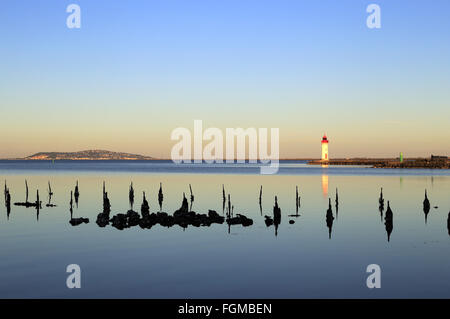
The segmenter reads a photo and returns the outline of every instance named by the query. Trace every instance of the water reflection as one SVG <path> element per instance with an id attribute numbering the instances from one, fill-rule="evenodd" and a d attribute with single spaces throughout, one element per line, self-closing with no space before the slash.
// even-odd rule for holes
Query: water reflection
<path id="1" fill-rule="evenodd" d="M 322 189 L 323 197 L 326 198 L 328 197 L 328 175 L 322 175 Z"/>
<path id="2" fill-rule="evenodd" d="M 381 223 L 383 219 L 384 205 L 383 188 L 381 188 L 380 194 L 378 202 L 379 202 L 379 209 L 381 221 Z"/>
<path id="3" fill-rule="evenodd" d="M 262 184 L 260 187 L 259 200 L 259 204 L 260 214 L 262 217 Z"/>
<path id="4" fill-rule="evenodd" d="M 333 222 L 334 218 L 331 205 L 331 200 L 329 197 L 329 205 L 326 214 L 326 224 L 329 231 L 329 239 L 331 239 L 332 230 Z"/>
<path id="5" fill-rule="evenodd" d="M 295 214 L 287 215 L 290 217 L 300 217 L 299 210 L 301 206 L 301 196 L 299 196 L 298 187 L 296 184 L 295 202 L 295 208 L 296 206 Z M 291 224 L 295 223 L 295 221 L 291 220 L 288 222 Z"/>
<path id="6" fill-rule="evenodd" d="M 159 207 L 159 213 L 150 213 L 150 208 L 146 193 L 142 192 L 141 212 L 134 211 L 135 195 L 135 190 L 133 182 L 130 183 L 128 195 L 129 209 L 111 216 L 111 204 L 103 181 L 103 210 L 97 216 L 96 222 L 99 227 L 104 227 L 108 225 L 121 230 L 131 227 L 138 226 L 148 229 L 157 224 L 167 227 L 178 225 L 185 229 L 190 225 L 195 227 L 208 226 L 215 223 L 222 224 L 226 222 L 229 234 L 233 225 L 240 225 L 246 227 L 253 225 L 253 220 L 242 213 L 235 214 L 235 204 L 231 200 L 231 194 L 225 192 L 224 184 L 222 184 L 222 217 L 215 210 L 209 209 L 207 214 L 196 213 L 192 210 L 194 201 L 193 186 L 189 184 L 190 197 L 183 193 L 181 207 L 172 215 L 162 211 L 163 195 L 162 182 L 159 183 L 158 201 Z M 384 223 L 389 243 L 393 229 L 393 213 L 388 200 L 386 213 L 384 217 L 384 205 L 385 201 L 383 189 L 381 187 L 378 200 L 380 217 Z M 70 191 L 70 225 L 75 226 L 89 222 L 89 218 L 79 217 L 74 218 L 74 210 L 78 208 L 77 198 L 80 196 L 78 179 L 74 191 Z M 279 197 L 275 196 L 272 216 L 264 216 L 264 222 L 267 227 L 274 226 L 274 234 L 278 237 L 281 220 L 281 209 L 278 202 Z M 335 215 L 332 210 L 331 198 L 328 198 L 328 208 L 326 214 L 326 225 L 328 229 L 329 239 L 331 239 L 334 218 L 338 219 L 339 211 L 339 191 L 336 186 L 335 197 Z M 36 211 L 36 220 L 39 222 L 41 205 L 39 190 L 36 190 L 36 201 L 29 201 L 29 184 L 25 179 L 25 202 L 15 202 L 16 206 L 33 207 Z M 11 213 L 11 192 L 5 180 L 4 189 L 4 195 L 8 221 Z M 301 198 L 298 185 L 295 185 L 295 213 L 287 216 L 292 217 L 300 217 Z M 423 203 L 423 209 L 426 224 L 431 207 L 426 188 Z M 51 202 L 54 195 L 52 184 L 48 180 L 48 202 L 47 207 L 57 206 Z M 258 205 L 260 214 L 262 217 L 263 186 L 260 184 Z M 328 194 L 328 175 L 321 175 L 324 188 Z M 450 233 L 450 218 L 447 222 L 447 228 Z M 289 224 L 294 224 L 295 220 L 289 220 Z"/>
<path id="7" fill-rule="evenodd" d="M 5 205 L 7 212 L 7 220 L 9 220 L 9 218 L 11 210 L 11 197 L 9 189 L 5 181 L 4 189 Z"/>
<path id="8" fill-rule="evenodd" d="M 222 184 L 222 216 L 226 215 L 225 214 L 226 197 L 225 189 L 224 188 L 224 184 Z M 262 212 L 262 208 L 260 204 L 260 208 Z M 261 193 L 262 191 L 262 185 L 261 187 Z"/>
<path id="9" fill-rule="evenodd" d="M 427 217 L 429 213 L 430 209 L 430 202 L 427 196 L 427 190 L 425 190 L 425 198 L 423 202 L 423 209 L 425 217 L 425 224 L 427 224 Z"/>
<path id="10" fill-rule="evenodd" d="M 109 224 L 111 207 L 110 201 L 108 197 L 108 193 L 106 191 L 105 183 L 103 180 L 103 188 L 102 192 L 103 204 L 103 211 L 97 215 L 97 219 L 96 222 L 99 227 L 105 227 Z M 146 202 L 145 196 L 145 192 L 143 200 Z M 147 205 L 148 207 L 148 202 Z M 143 209 L 142 207 L 141 210 Z"/>
<path id="11" fill-rule="evenodd" d="M 336 218 L 337 220 L 338 218 L 339 202 L 338 192 L 338 188 L 336 188 L 335 201 Z"/>
<path id="12" fill-rule="evenodd" d="M 163 198 L 162 183 L 160 183 L 160 186 L 158 194 L 158 201 L 160 209 L 160 213 L 162 210 Z"/>
<path id="13" fill-rule="evenodd" d="M 39 221 L 39 214 L 41 207 L 42 201 L 40 201 L 39 194 L 39 190 L 37 190 L 36 199 L 36 211 L 37 221 Z"/>
<path id="14" fill-rule="evenodd" d="M 234 215 L 234 205 L 231 204 L 231 194 L 228 194 L 228 205 L 227 209 L 226 220 L 228 227 L 228 233 L 232 232 L 231 231 L 231 226 L 234 225 L 241 225 L 245 227 L 251 226 L 253 224 L 253 220 L 249 218 L 242 214 L 238 214 Z M 223 219 L 223 217 L 221 217 L 214 211 L 209 209 L 208 216 L 212 218 L 212 220 L 217 220 L 219 221 Z M 211 225 L 207 223 L 203 226 L 209 226 Z M 198 214 L 200 216 L 205 217 L 204 215 Z M 221 218 L 219 220 L 218 217 L 219 217 Z M 221 223 L 223 222 L 219 222 L 217 223 Z"/>
<path id="15" fill-rule="evenodd" d="M 194 197 L 192 189 L 191 184 L 189 184 L 190 194 L 190 206 L 189 210 L 192 211 L 193 201 L 194 203 Z"/>
<path id="16" fill-rule="evenodd" d="M 449 211 L 447 222 L 447 226 L 449 237 L 450 235 L 450 213 Z"/>
<path id="17" fill-rule="evenodd" d="M 78 181 L 76 181 L 76 187 L 75 185 L 74 196 L 77 209 L 78 208 L 79 198 L 80 195 L 79 190 Z"/>
<path id="18" fill-rule="evenodd" d="M 54 194 L 54 192 L 52 190 L 51 185 L 49 180 L 48 183 L 48 204 L 47 202 L 46 207 L 56 207 L 56 205 L 52 203 L 52 198 Z"/>
<path id="19" fill-rule="evenodd" d="M 81 218 L 74 218 L 73 215 L 73 193 L 71 190 L 71 195 L 69 205 L 70 214 L 70 218 L 69 223 L 73 226 L 77 226 L 84 223 L 89 223 L 89 219 L 87 218 L 79 217 Z M 76 193 L 78 190 L 78 182 L 75 190 Z M 75 200 L 77 197 L 78 196 L 75 196 Z"/>
<path id="20" fill-rule="evenodd" d="M 265 219 L 265 223 L 267 227 L 271 227 L 269 226 L 274 225 L 275 231 L 275 236 L 279 235 L 278 234 L 278 228 L 281 222 L 281 209 L 278 205 L 278 200 L 276 195 L 275 197 L 275 204 L 273 208 L 273 217 L 267 216 L 266 214 Z"/>
<path id="21" fill-rule="evenodd" d="M 129 190 L 129 203 L 131 211 L 133 209 L 134 201 L 134 192 L 133 183 L 131 182 Z"/>
<path id="22" fill-rule="evenodd" d="M 388 200 L 387 204 L 387 208 L 385 218 L 385 227 L 387 234 L 388 242 L 390 241 L 390 237 L 393 229 L 393 213 L 390 207 L 390 203 Z"/>

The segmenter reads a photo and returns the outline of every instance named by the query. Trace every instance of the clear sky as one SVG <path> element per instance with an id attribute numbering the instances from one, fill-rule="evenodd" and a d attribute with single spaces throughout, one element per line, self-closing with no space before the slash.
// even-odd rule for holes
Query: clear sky
<path id="1" fill-rule="evenodd" d="M 330 141 L 330 157 L 375 156 L 397 156 L 401 150 L 408 157 L 450 153 L 450 0 L 399 0 L 391 1 L 327 0 L 160 0 L 124 1 L 50 0 L 44 1 L 1 0 L 0 8 L 0 157 L 24 156 L 40 151 L 74 151 L 86 149 L 103 149 L 136 153 L 158 157 L 168 157 L 175 142 L 170 140 L 171 131 L 179 126 L 193 129 L 194 119 L 203 120 L 204 127 L 280 127 L 280 157 L 320 157 L 320 139 L 326 131 Z M 68 29 L 66 8 L 71 2 L 81 6 L 81 29 Z M 381 6 L 381 29 L 368 29 L 366 8 L 372 2 Z"/>

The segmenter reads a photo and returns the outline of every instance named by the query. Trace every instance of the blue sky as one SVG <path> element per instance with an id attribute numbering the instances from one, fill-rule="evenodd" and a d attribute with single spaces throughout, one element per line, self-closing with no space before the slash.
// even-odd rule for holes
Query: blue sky
<path id="1" fill-rule="evenodd" d="M 68 151 L 93 148 L 102 148 L 161 156 L 170 155 L 170 131 L 179 126 L 192 128 L 194 119 L 202 119 L 205 127 L 280 127 L 281 156 L 290 157 L 310 157 L 320 154 L 320 138 L 325 131 L 330 137 L 330 156 L 396 156 L 400 150 L 411 156 L 447 153 L 450 148 L 450 40 L 450 1 L 274 1 L 223 0 L 143 1 L 22 1 L 3 0 L 0 9 L 0 105 L 2 113 L 0 156 L 20 156 L 39 151 Z M 81 8 L 81 29 L 66 28 L 66 6 L 76 2 Z M 371 2 L 381 6 L 381 29 L 368 29 L 366 8 Z"/>

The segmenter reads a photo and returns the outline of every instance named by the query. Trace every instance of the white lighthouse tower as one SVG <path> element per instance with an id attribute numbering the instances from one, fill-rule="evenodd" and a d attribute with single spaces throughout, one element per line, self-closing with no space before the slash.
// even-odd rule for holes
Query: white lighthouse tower
<path id="1" fill-rule="evenodd" d="M 322 143 L 321 141 L 322 147 L 322 153 L 321 160 L 326 161 L 330 160 L 329 159 L 328 150 L 328 140 L 326 134 L 325 134 L 322 139 Z"/>

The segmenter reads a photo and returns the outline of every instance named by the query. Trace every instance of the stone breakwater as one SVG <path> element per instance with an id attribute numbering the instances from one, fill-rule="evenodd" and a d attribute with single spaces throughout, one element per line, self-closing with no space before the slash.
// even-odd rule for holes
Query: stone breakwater
<path id="1" fill-rule="evenodd" d="M 417 168 L 438 169 L 450 169 L 450 160 L 442 160 L 436 161 L 438 160 L 421 159 L 423 160 L 413 160 L 401 162 L 389 162 L 379 163 L 374 165 L 375 168 Z"/>
<path id="2" fill-rule="evenodd" d="M 397 159 L 337 159 L 333 160 L 326 161 L 318 160 L 313 160 L 308 162 L 308 164 L 313 165 L 351 165 L 368 166 L 376 168 L 416 168 L 439 169 L 450 169 L 450 161 L 447 159 L 433 160 L 435 159 L 405 159 L 402 163 Z"/>

